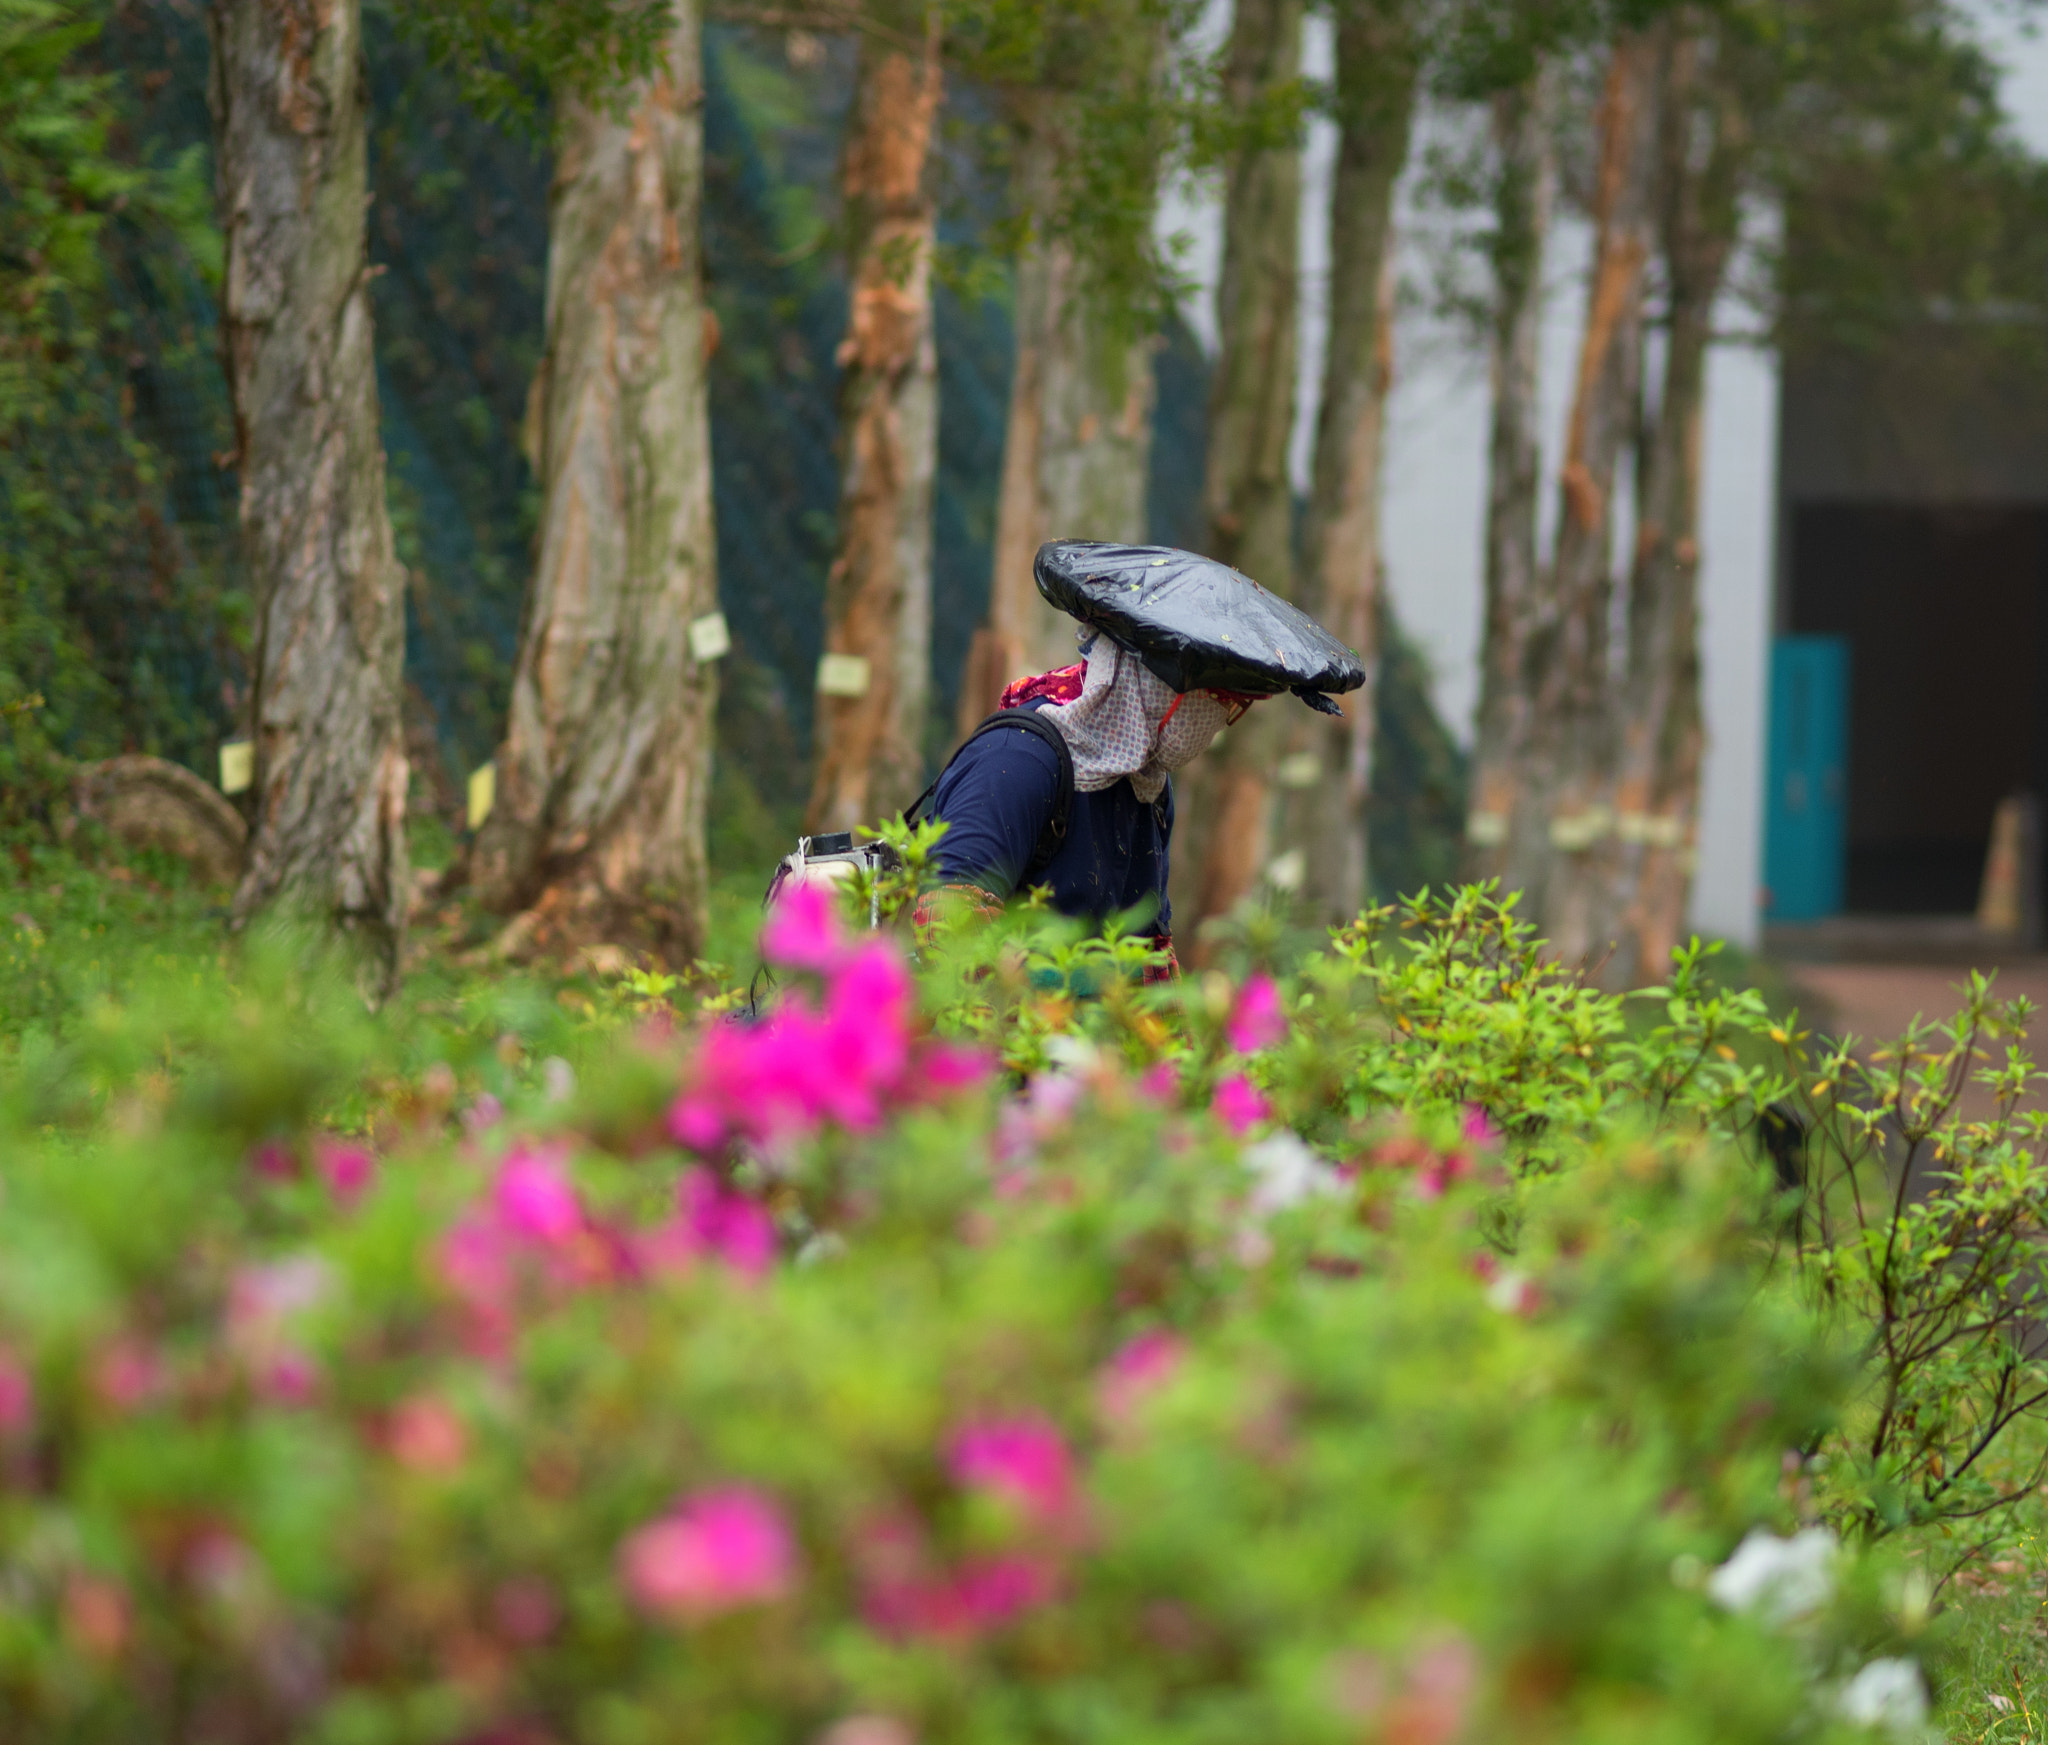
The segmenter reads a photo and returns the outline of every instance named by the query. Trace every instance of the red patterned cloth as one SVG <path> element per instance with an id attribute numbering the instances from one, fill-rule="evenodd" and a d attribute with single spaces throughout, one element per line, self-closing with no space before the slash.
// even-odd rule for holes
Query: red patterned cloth
<path id="1" fill-rule="evenodd" d="M 1005 688 L 999 700 L 998 710 L 1010 710 L 1042 698 L 1057 704 L 1070 703 L 1079 698 L 1085 683 L 1086 664 L 1078 663 L 1039 675 L 1018 679 Z"/>

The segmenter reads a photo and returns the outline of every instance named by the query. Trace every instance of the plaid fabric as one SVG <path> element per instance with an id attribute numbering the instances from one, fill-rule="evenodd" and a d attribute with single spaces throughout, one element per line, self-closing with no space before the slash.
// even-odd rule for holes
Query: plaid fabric
<path id="1" fill-rule="evenodd" d="M 1176 693 L 1137 658 L 1105 636 L 1095 635 L 1085 644 L 1085 680 L 1074 701 L 1050 704 L 1041 711 L 1065 737 L 1074 763 L 1076 789 L 1085 793 L 1105 789 L 1128 776 L 1140 800 L 1149 805 L 1159 797 L 1169 774 L 1193 760 L 1234 716 L 1234 704 L 1211 691 Z"/>

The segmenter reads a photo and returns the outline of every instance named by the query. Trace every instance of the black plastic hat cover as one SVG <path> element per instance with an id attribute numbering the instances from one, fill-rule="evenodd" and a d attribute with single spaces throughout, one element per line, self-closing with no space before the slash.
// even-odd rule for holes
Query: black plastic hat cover
<path id="1" fill-rule="evenodd" d="M 1259 695 L 1290 691 L 1321 713 L 1341 713 L 1325 693 L 1344 693 L 1362 687 L 1366 675 L 1358 655 L 1295 607 L 1236 570 L 1209 558 L 1177 549 L 1062 540 L 1041 546 L 1034 565 L 1037 587 L 1050 603 L 1134 652 L 1176 692 L 1212 689 Z"/>

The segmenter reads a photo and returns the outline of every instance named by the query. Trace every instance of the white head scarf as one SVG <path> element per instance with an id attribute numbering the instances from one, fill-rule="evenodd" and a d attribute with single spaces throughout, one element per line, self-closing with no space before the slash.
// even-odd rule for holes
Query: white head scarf
<path id="1" fill-rule="evenodd" d="M 1107 635 L 1084 633 L 1081 646 L 1087 662 L 1082 694 L 1070 703 L 1046 706 L 1040 711 L 1066 739 L 1073 761 L 1077 791 L 1105 790 L 1128 776 L 1139 799 L 1148 805 L 1158 798 L 1170 772 L 1182 768 L 1206 748 L 1231 717 L 1231 706 L 1208 691 L 1177 693 Z"/>

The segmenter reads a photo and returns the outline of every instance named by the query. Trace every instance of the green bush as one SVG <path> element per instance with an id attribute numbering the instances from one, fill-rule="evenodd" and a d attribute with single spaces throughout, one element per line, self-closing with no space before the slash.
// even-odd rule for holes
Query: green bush
<path id="1" fill-rule="evenodd" d="M 1646 1026 L 1542 967 L 1512 924 L 1478 894 L 1411 910 L 1407 950 L 1372 916 L 1286 989 L 1260 973 L 1143 989 L 1116 972 L 1136 948 L 1029 915 L 922 940 L 914 979 L 891 938 L 845 936 L 820 908 L 780 908 L 763 940 L 788 985 L 759 1021 L 638 1014 L 646 986 L 581 1023 L 512 1015 L 495 1045 L 367 1016 L 293 957 L 103 1005 L 63 1037 L 22 1040 L 0 1102 L 0 1699 L 20 1740 L 592 1741 L 806 1739 L 1825 1739 L 1890 1716 L 1908 1730 L 1941 1653 L 1922 1576 L 1881 1549 L 1834 1548 L 1806 1456 L 1856 1420 L 1867 1373 L 1856 1341 L 1774 1254 L 1783 1206 L 1736 1133 L 1764 1078 L 1719 1057 L 1723 1027 L 1766 1023 L 1744 998 L 1678 986 Z"/>

